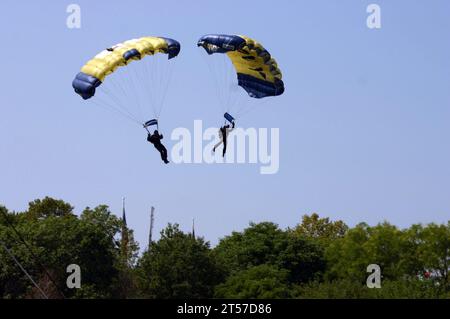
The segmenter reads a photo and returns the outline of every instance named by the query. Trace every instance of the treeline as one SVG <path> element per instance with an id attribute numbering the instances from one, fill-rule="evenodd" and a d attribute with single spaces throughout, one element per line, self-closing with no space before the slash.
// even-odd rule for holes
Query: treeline
<path id="1" fill-rule="evenodd" d="M 51 298 L 450 298 L 449 268 L 450 264 L 450 222 L 446 224 L 413 225 L 405 230 L 384 222 L 373 227 L 362 223 L 350 229 L 343 221 L 331 221 L 316 214 L 305 216 L 293 228 L 281 229 L 272 222 L 252 223 L 243 232 L 235 232 L 221 239 L 214 249 L 205 239 L 182 231 L 177 224 L 170 224 L 161 231 L 160 240 L 153 242 L 140 256 L 138 243 L 134 240 L 132 231 L 104 205 L 84 209 L 78 217 L 72 206 L 64 201 L 46 197 L 29 203 L 28 209 L 23 212 L 11 212 L 0 206 L 0 298 L 42 298 L 42 293 Z M 66 267 L 72 263 L 81 267 L 81 289 L 68 289 Z M 381 267 L 381 288 L 368 288 L 366 283 L 369 275 L 367 268 L 372 263 Z M 17 261 L 36 283 L 35 285 L 15 261 Z"/>

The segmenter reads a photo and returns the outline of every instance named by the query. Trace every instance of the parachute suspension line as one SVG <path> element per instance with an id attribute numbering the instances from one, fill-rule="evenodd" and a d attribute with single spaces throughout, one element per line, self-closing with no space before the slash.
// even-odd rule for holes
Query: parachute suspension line
<path id="1" fill-rule="evenodd" d="M 128 117 L 140 123 L 142 123 L 128 110 L 127 110 L 126 106 L 124 106 L 120 98 L 118 97 L 106 87 L 104 87 L 103 90 L 113 103 L 112 105 L 108 103 L 105 104 L 109 105 L 111 108 L 111 106 L 116 105 L 116 107 L 114 107 L 122 113 L 122 114 L 126 114 L 127 116 Z"/>
<path id="2" fill-rule="evenodd" d="M 229 108 L 233 115 L 238 116 L 238 106 L 242 104 L 242 99 L 243 93 L 238 89 L 240 88 L 236 88 L 236 90 L 233 101 L 230 104 L 230 108 Z"/>
<path id="3" fill-rule="evenodd" d="M 105 91 L 106 87 L 103 87 L 101 91 L 102 95 L 103 93 L 104 95 L 105 100 L 102 99 L 100 95 L 100 92 L 98 92 L 95 98 L 89 101 L 92 102 L 96 105 L 101 105 L 97 102 L 99 101 L 103 101 L 107 100 L 109 102 L 102 102 L 106 105 L 102 105 L 102 107 L 106 107 L 107 106 L 113 109 L 117 109 L 117 111 L 120 110 L 120 114 L 121 113 L 125 116 L 126 112 L 122 111 L 120 106 L 115 100 L 112 96 L 108 95 L 109 94 Z M 116 105 L 117 103 L 117 107 Z"/>
<path id="4" fill-rule="evenodd" d="M 141 83 L 141 87 L 144 97 L 144 116 L 146 121 L 149 115 L 147 114 L 152 113 L 147 110 L 153 110 L 154 106 L 153 100 L 153 94 L 151 89 L 148 89 L 147 82 L 150 82 L 150 80 L 148 68 L 148 64 L 151 59 L 149 59 L 150 57 L 145 56 L 140 62 L 140 63 L 144 64 L 137 70 L 139 70 L 138 74 L 140 78 L 139 82 Z M 153 56 L 151 57 L 153 60 Z"/>
<path id="5" fill-rule="evenodd" d="M 154 55 L 151 57 L 153 58 L 148 61 L 148 63 L 146 71 L 148 74 L 146 75 L 148 84 L 148 88 L 145 90 L 150 92 L 150 101 L 151 105 L 152 115 L 155 118 L 157 118 L 157 94 L 158 90 L 157 83 L 157 74 L 158 70 L 157 63 L 156 59 L 158 59 L 158 55 Z"/>
<path id="6" fill-rule="evenodd" d="M 130 86 L 132 90 L 131 91 L 135 99 L 136 102 L 135 109 L 141 110 L 139 111 L 142 115 L 141 100 L 141 99 L 138 87 L 136 83 L 136 71 L 134 68 L 136 65 L 136 63 L 131 63 L 129 67 L 130 68 L 132 69 L 127 74 L 129 81 Z M 129 73 L 133 73 L 133 75 L 131 74 Z M 135 61 L 138 62 L 140 61 Z"/>
<path id="7" fill-rule="evenodd" d="M 222 112 L 228 112 L 237 118 L 241 118 L 254 110 L 257 106 L 262 105 L 267 103 L 269 99 L 257 99 L 249 98 L 247 92 L 239 87 L 237 77 L 235 71 L 234 66 L 226 54 L 214 54 L 210 56 L 202 54 L 202 58 L 205 60 L 213 79 L 217 95 Z"/>
<path id="8" fill-rule="evenodd" d="M 115 79 L 111 77 L 111 79 L 109 79 L 109 83 L 117 89 L 118 88 L 119 88 L 122 94 L 126 99 L 127 100 L 129 100 L 129 98 L 128 94 L 121 84 L 117 82 L 116 81 Z M 115 91 L 114 89 L 113 91 Z"/>
<path id="9" fill-rule="evenodd" d="M 270 99 L 268 98 L 264 98 L 266 99 L 253 101 L 253 103 L 249 103 L 241 110 L 237 112 L 237 116 L 242 117 L 250 113 L 257 107 L 263 107 L 267 105 Z"/>
<path id="10" fill-rule="evenodd" d="M 130 93 L 125 94 L 124 98 L 118 97 L 114 92 L 116 91 L 110 91 L 106 85 L 104 90 L 109 97 L 111 97 L 114 103 L 121 112 L 127 114 L 129 118 L 133 118 L 136 122 L 137 120 L 136 116 L 129 109 L 128 105 L 133 104 L 135 109 L 138 104 L 138 100 L 134 91 L 135 90 L 130 90 L 133 88 L 129 74 L 130 70 L 121 69 L 116 72 L 109 77 L 117 76 L 117 80 L 119 83 L 123 83 L 124 87 L 124 91 Z M 134 97 L 131 99 L 130 95 Z M 135 101 L 133 103 L 132 99 Z"/>
<path id="11" fill-rule="evenodd" d="M 238 112 L 239 107 L 242 103 L 242 99 L 245 95 L 241 88 L 239 87 L 237 77 L 233 69 L 232 71 L 229 67 L 230 77 L 229 83 L 230 87 L 230 96 L 232 97 L 230 103 L 229 107 L 229 111 L 233 113 L 234 114 Z"/>
<path id="12" fill-rule="evenodd" d="M 16 258 L 10 250 L 3 241 L 0 240 L 0 243 L 8 254 L 13 260 L 16 264 L 38 290 L 40 293 L 44 298 L 45 299 L 49 299 L 49 298 L 36 282 L 35 282 L 31 276 L 22 265 Z"/>
<path id="13" fill-rule="evenodd" d="M 155 84 L 156 78 L 156 62 L 155 60 L 158 56 L 154 55 L 151 60 L 148 61 L 148 66 L 147 70 L 149 70 L 149 72 L 147 75 L 148 88 L 145 90 L 151 92 L 150 102 L 151 104 L 151 111 L 152 117 L 156 118 L 157 117 L 156 110 L 155 112 L 157 105 L 157 88 Z"/>
<path id="14" fill-rule="evenodd" d="M 148 61 L 147 68 L 148 73 L 147 76 L 147 81 L 148 85 L 147 92 L 148 90 L 151 94 L 151 108 L 152 116 L 156 118 L 156 112 L 155 112 L 157 100 L 157 90 L 155 82 L 156 82 L 156 62 L 153 57 L 152 59 Z"/>
<path id="15" fill-rule="evenodd" d="M 159 118 L 163 110 L 165 105 L 165 101 L 167 96 L 167 92 L 172 79 L 173 69 L 173 65 L 171 65 L 167 67 L 168 69 L 168 73 L 165 83 L 166 81 L 164 88 L 162 92 L 162 95 L 160 107 L 158 111 L 157 118 Z"/>
<path id="16" fill-rule="evenodd" d="M 225 59 L 228 58 L 226 55 L 222 55 L 223 57 L 223 62 L 226 74 L 226 84 L 225 89 L 227 89 L 227 94 L 226 107 L 226 111 L 230 111 L 230 99 L 232 98 L 233 90 L 231 79 L 232 79 L 229 65 Z"/>
<path id="17" fill-rule="evenodd" d="M 136 106 L 138 110 L 140 118 L 143 120 L 144 120 L 143 108 L 142 107 L 139 92 L 145 92 L 145 90 L 138 89 L 138 87 L 139 86 L 135 85 L 136 89 L 136 96 L 138 100 L 138 102 Z M 140 87 L 143 88 L 142 81 L 139 77 L 139 73 L 136 69 L 137 66 L 135 65 L 132 66 L 132 71 L 134 75 L 132 78 L 133 78 L 133 83 L 136 84 L 135 80 L 136 81 L 138 82 Z M 140 60 L 142 61 L 136 61 L 136 63 L 143 63 L 144 61 Z M 146 100 L 144 96 L 144 101 Z"/>
<path id="18" fill-rule="evenodd" d="M 221 108 L 222 112 L 225 112 L 225 109 L 221 99 L 221 91 L 220 87 L 219 78 L 215 71 L 215 69 L 213 63 L 209 60 L 214 57 L 210 57 L 202 53 L 200 53 L 202 57 L 207 65 L 210 73 L 213 79 L 213 82 L 215 87 L 217 98 L 218 96 L 219 105 Z"/>
<path id="19" fill-rule="evenodd" d="M 172 76 L 174 67 L 174 61 L 170 61 L 167 63 L 165 63 L 164 72 L 165 76 L 162 76 L 162 80 L 161 84 L 162 86 L 161 97 L 160 106 L 158 112 L 158 116 L 159 118 L 161 114 L 165 107 L 165 103 L 170 84 L 172 80 Z"/>
<path id="20" fill-rule="evenodd" d="M 80 72 L 71 83 L 76 92 L 85 99 L 89 99 L 95 95 L 95 89 L 100 83 L 102 86 L 97 89 L 97 94 L 101 92 L 107 100 L 107 106 L 123 116 L 141 125 L 150 119 L 146 116 L 153 111 L 154 118 L 158 118 L 161 114 L 165 104 L 166 96 L 169 87 L 172 70 L 168 79 L 163 72 L 163 67 L 172 66 L 167 61 L 167 57 L 172 58 L 177 56 L 180 50 L 180 44 L 175 40 L 166 38 L 144 37 L 121 43 L 116 46 L 128 51 L 122 54 L 114 50 L 103 51 L 88 62 L 90 68 L 81 68 L 87 72 Z M 153 54 L 162 51 L 167 54 Z M 97 73 L 105 76 L 95 77 Z M 118 65 L 127 67 L 118 69 Z M 110 81 L 113 87 L 107 86 Z M 93 82 L 92 77 L 97 79 Z"/>
<path id="21" fill-rule="evenodd" d="M 224 57 L 221 53 L 221 55 L 215 55 L 213 56 L 218 58 L 218 62 L 214 65 L 216 69 L 216 73 L 219 78 L 220 84 L 219 89 L 220 87 L 221 97 L 221 103 L 222 101 L 224 111 L 226 111 L 227 107 L 226 102 L 226 94 L 225 90 L 226 80 L 226 75 L 224 67 Z"/>
<path id="22" fill-rule="evenodd" d="M 122 95 L 125 99 L 125 101 L 130 101 L 131 99 L 125 88 L 118 82 L 113 77 L 112 79 L 111 77 L 110 82 L 115 88 L 119 88 L 122 94 Z M 136 117 L 129 111 L 125 104 L 125 103 L 126 102 L 122 103 L 122 99 L 118 98 L 116 100 L 117 107 L 120 108 L 121 112 L 126 113 L 136 121 Z M 112 90 L 115 91 L 117 90 Z"/>
<path id="23" fill-rule="evenodd" d="M 102 86 L 101 90 L 105 95 L 107 97 L 120 109 L 124 112 L 128 113 L 131 117 L 133 115 L 127 110 L 126 106 L 120 97 L 115 94 L 113 89 L 112 91 L 108 89 L 109 84 Z"/>
<path id="24" fill-rule="evenodd" d="M 216 65 L 219 69 L 219 76 L 222 82 L 220 88 L 222 89 L 223 109 L 224 112 L 235 112 L 234 108 L 237 102 L 241 95 L 238 86 L 236 74 L 234 66 L 227 54 L 220 54 L 218 58 L 221 59 L 220 63 Z"/>
<path id="25" fill-rule="evenodd" d="M 154 79 L 152 82 L 154 88 L 155 96 L 155 104 L 153 112 L 156 118 L 158 116 L 157 111 L 159 107 L 158 102 L 159 104 L 158 92 L 160 92 L 161 80 L 161 73 L 162 73 L 159 56 L 158 56 L 153 60 L 155 69 L 153 73 L 154 77 Z"/>
<path id="26" fill-rule="evenodd" d="M 219 55 L 216 55 L 213 57 L 220 60 L 216 61 L 217 62 L 212 61 L 214 69 L 215 69 L 215 75 L 219 80 L 219 96 L 222 106 L 222 112 L 226 111 L 227 107 L 225 100 L 225 87 L 224 89 L 225 83 L 225 78 L 223 75 L 223 68 L 220 63 L 222 62 L 223 64 L 223 56 Z"/>
<path id="27" fill-rule="evenodd" d="M 106 101 L 102 100 L 100 96 L 98 96 L 94 99 L 92 99 L 92 103 L 94 103 L 96 105 L 115 112 L 120 115 L 126 119 L 130 120 L 130 121 L 140 125 L 142 125 L 142 123 L 135 118 L 131 116 L 117 107 L 113 104 L 107 103 Z"/>
<path id="28" fill-rule="evenodd" d="M 151 77 L 150 75 L 151 73 L 149 69 L 150 61 L 152 59 L 143 59 L 143 66 L 142 70 L 143 80 L 142 85 L 143 83 L 143 89 L 146 93 L 148 98 L 146 104 L 148 104 L 150 109 L 153 109 L 154 105 L 153 100 L 153 93 L 151 89 L 151 85 L 147 84 L 151 82 Z"/>
<path id="29" fill-rule="evenodd" d="M 154 92 L 156 93 L 155 98 L 155 110 L 154 108 L 155 117 L 158 117 L 159 101 L 159 94 L 162 92 L 160 91 L 161 85 L 161 81 L 163 70 L 162 72 L 162 67 L 160 62 L 159 55 L 154 61 L 155 68 L 153 85 L 154 83 Z"/>

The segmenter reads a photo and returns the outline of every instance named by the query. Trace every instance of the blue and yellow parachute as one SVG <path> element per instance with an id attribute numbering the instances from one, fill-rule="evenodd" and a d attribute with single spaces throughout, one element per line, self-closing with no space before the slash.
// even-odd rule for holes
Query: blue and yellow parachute
<path id="1" fill-rule="evenodd" d="M 128 65 L 130 62 L 143 59 L 146 55 L 152 55 L 159 53 L 168 54 L 169 59 L 176 57 L 180 51 L 180 43 L 172 39 L 161 37 L 144 37 L 130 40 L 118 44 L 101 52 L 83 66 L 80 73 L 78 73 L 72 83 L 74 90 L 84 99 L 88 99 L 95 96 L 96 88 L 102 84 L 107 76 L 115 71 L 119 67 Z"/>
<path id="2" fill-rule="evenodd" d="M 284 93 L 284 84 L 282 80 L 282 74 L 276 61 L 264 47 L 255 40 L 245 36 L 239 35 L 210 34 L 201 37 L 197 45 L 204 48 L 209 55 L 218 53 L 227 55 L 231 61 L 237 73 L 238 84 L 253 98 L 264 98 L 270 96 L 277 96 Z"/>

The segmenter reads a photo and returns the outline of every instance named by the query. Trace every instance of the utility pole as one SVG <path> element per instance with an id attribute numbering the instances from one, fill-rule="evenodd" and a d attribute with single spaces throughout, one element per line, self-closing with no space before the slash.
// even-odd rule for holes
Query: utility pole
<path id="1" fill-rule="evenodd" d="M 152 236 L 154 224 L 154 213 L 155 209 L 152 205 L 151 209 L 150 220 L 150 225 L 149 238 L 148 249 L 150 250 L 151 245 L 152 241 Z"/>
<path id="2" fill-rule="evenodd" d="M 193 217 L 192 222 L 192 236 L 194 240 L 195 238 L 195 220 Z"/>

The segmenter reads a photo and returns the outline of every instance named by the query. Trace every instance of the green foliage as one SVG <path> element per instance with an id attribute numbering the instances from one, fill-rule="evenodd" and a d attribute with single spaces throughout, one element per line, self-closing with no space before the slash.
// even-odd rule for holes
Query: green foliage
<path id="1" fill-rule="evenodd" d="M 306 215 L 302 216 L 302 223 L 296 226 L 293 230 L 294 233 L 298 235 L 317 240 L 317 241 L 326 246 L 333 241 L 339 238 L 343 238 L 348 230 L 348 226 L 342 221 L 331 222 L 329 218 L 320 218 L 318 214 L 315 213 L 310 216 Z"/>
<path id="2" fill-rule="evenodd" d="M 418 249 L 419 259 L 426 269 L 433 274 L 443 288 L 447 290 L 450 288 L 450 280 L 449 276 L 450 262 L 450 221 L 445 225 L 441 225 L 431 224 L 424 228 L 420 237 L 422 243 Z"/>
<path id="3" fill-rule="evenodd" d="M 321 282 L 314 282 L 304 285 L 293 287 L 292 294 L 294 298 L 305 299 L 425 299 L 448 298 L 443 291 L 436 286 L 435 282 L 428 280 L 421 280 L 417 279 L 409 280 L 398 280 L 394 281 L 388 280 L 383 281 L 381 288 L 374 288 L 370 289 L 366 285 L 356 281 L 341 279 L 341 280 Z"/>
<path id="4" fill-rule="evenodd" d="M 271 299 L 288 298 L 290 293 L 289 286 L 287 281 L 289 272 L 284 269 L 279 269 L 274 266 L 263 264 L 262 265 L 251 267 L 246 270 L 243 270 L 234 274 L 227 279 L 225 283 L 218 285 L 216 289 L 215 297 L 219 298 L 240 299 Z"/>
<path id="5" fill-rule="evenodd" d="M 138 268 L 139 280 L 141 292 L 144 296 L 151 298 L 209 298 L 213 296 L 214 286 L 220 282 L 222 276 L 219 267 L 211 255 L 209 245 L 201 238 L 195 238 L 190 234 L 186 234 L 182 232 L 177 224 L 173 225 L 169 224 L 161 233 L 161 237 L 159 241 L 151 244 L 149 251 L 145 252 L 140 261 Z"/>
<path id="6" fill-rule="evenodd" d="M 28 216 L 32 218 L 43 218 L 51 216 L 56 216 L 56 217 L 68 215 L 73 215 L 73 207 L 69 204 L 61 200 L 57 200 L 49 197 L 45 197 L 44 199 L 37 199 L 29 203 L 29 207 L 27 211 Z"/>
<path id="7" fill-rule="evenodd" d="M 316 244 L 307 238 L 301 237 L 279 229 L 277 225 L 267 222 L 257 224 L 251 223 L 249 228 L 245 229 L 242 233 L 235 232 L 230 236 L 224 238 L 214 250 L 215 255 L 228 273 L 233 274 L 251 267 L 266 264 L 281 268 L 288 271 L 288 278 L 290 282 L 305 282 L 318 277 L 325 267 L 325 262 L 321 248 Z"/>
<path id="8" fill-rule="evenodd" d="M 433 276 L 439 280 L 441 286 L 448 288 L 448 275 L 450 252 L 450 229 L 448 225 L 439 225 L 431 224 L 425 227 L 414 225 L 410 228 L 402 231 L 386 222 L 372 228 L 365 224 L 361 224 L 349 230 L 345 237 L 337 240 L 330 244 L 326 251 L 328 266 L 326 274 L 327 280 L 348 279 L 363 283 L 367 275 L 366 268 L 368 264 L 376 264 L 381 267 L 384 280 L 398 281 L 407 278 L 413 279 L 426 272 L 430 272 Z"/>
<path id="9" fill-rule="evenodd" d="M 266 222 L 257 224 L 251 223 L 249 228 L 245 229 L 242 233 L 238 232 L 233 232 L 231 236 L 228 236 L 221 240 L 215 249 L 215 253 L 221 264 L 225 266 L 227 271 L 231 273 L 246 269 L 253 266 L 257 266 L 265 263 L 272 264 L 277 264 L 279 254 L 285 247 L 287 243 L 287 234 L 279 229 L 277 225 L 273 223 Z"/>
<path id="10" fill-rule="evenodd" d="M 113 286 L 114 279 L 118 277 L 118 271 L 117 267 L 119 256 L 110 232 L 105 231 L 109 223 L 115 224 L 109 220 L 116 218 L 103 209 L 103 216 L 106 223 L 95 223 L 86 219 L 80 219 L 72 214 L 57 215 L 53 214 L 41 215 L 40 219 L 29 219 L 29 211 L 15 216 L 16 222 L 14 227 L 26 243 L 25 245 L 19 236 L 8 227 L 2 227 L 0 234 L 0 240 L 6 244 L 17 259 L 37 282 L 45 284 L 51 297 L 60 298 L 59 290 L 67 297 L 83 295 L 84 288 L 95 287 L 95 294 L 90 292 L 89 296 L 104 297 L 114 297 L 116 292 Z M 1 292 L 3 297 L 22 298 L 30 297 L 34 288 L 30 282 L 2 248 L 0 255 L 2 268 L 0 270 L 0 281 L 6 282 Z M 83 289 L 78 291 L 70 290 L 65 285 L 67 276 L 66 269 L 69 264 L 76 264 L 81 267 L 82 273 Z M 37 206 L 30 205 L 34 210 Z M 41 203 L 45 201 L 34 201 Z M 10 284 L 15 282 L 19 284 Z"/>
<path id="11" fill-rule="evenodd" d="M 42 298 L 40 293 L 15 263 L 8 251 L 18 260 L 50 298 L 60 298 L 62 291 L 66 298 L 279 298 L 450 298 L 449 268 L 450 264 L 450 222 L 446 224 L 413 225 L 403 230 L 385 222 L 372 227 L 364 223 L 350 228 L 341 221 L 331 221 L 316 214 L 303 217 L 300 224 L 285 230 L 270 222 L 252 223 L 241 232 L 235 232 L 223 238 L 213 250 L 205 240 L 182 232 L 177 224 L 167 226 L 162 232 L 159 240 L 151 244 L 148 251 L 139 257 L 139 248 L 132 231 L 104 205 L 84 209 L 80 216 L 75 215 L 71 204 L 47 197 L 30 202 L 28 210 L 20 213 L 10 212 L 0 205 L 0 298 Z M 71 263 L 81 266 L 82 289 L 66 288 L 67 268 Z M 378 264 L 381 269 L 381 289 L 369 289 L 366 284 L 369 264 Z"/>

